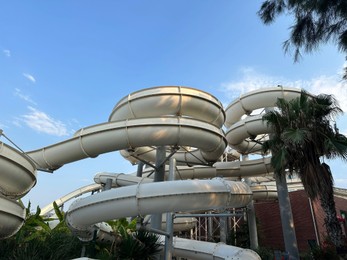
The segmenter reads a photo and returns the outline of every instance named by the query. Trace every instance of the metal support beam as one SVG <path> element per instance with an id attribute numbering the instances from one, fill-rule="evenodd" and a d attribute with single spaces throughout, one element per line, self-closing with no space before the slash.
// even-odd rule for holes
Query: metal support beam
<path id="1" fill-rule="evenodd" d="M 253 250 L 255 250 L 259 247 L 258 240 L 257 228 L 255 211 L 254 205 L 254 201 L 252 200 L 247 207 L 247 220 L 249 232 L 250 240 L 250 248 Z M 246 183 L 250 186 L 251 185 L 251 181 L 248 179 L 246 179 Z"/>
<path id="2" fill-rule="evenodd" d="M 107 178 L 106 181 L 106 182 L 103 188 L 103 191 L 110 190 L 112 187 L 112 179 L 111 178 Z"/>
<path id="3" fill-rule="evenodd" d="M 250 247 L 252 250 L 256 250 L 258 247 L 258 238 L 257 229 L 255 211 L 254 206 L 254 202 L 253 199 L 247 207 L 247 216 L 248 226 L 250 238 Z"/>
<path id="4" fill-rule="evenodd" d="M 166 215 L 166 231 L 168 234 L 165 239 L 165 255 L 164 259 L 167 260 L 171 260 L 172 258 L 173 238 L 173 214 L 172 212 L 168 212 Z M 174 158 L 170 158 L 169 171 L 168 181 L 174 181 L 176 164 L 176 160 Z"/>
<path id="5" fill-rule="evenodd" d="M 166 159 L 166 148 L 165 146 L 161 146 L 157 148 L 156 159 L 156 169 L 154 177 L 154 182 L 160 182 L 164 181 L 165 171 L 165 164 L 163 163 Z M 156 214 L 151 215 L 151 228 L 157 229 L 159 230 L 161 229 L 162 219 L 162 214 L 160 213 Z"/>
<path id="6" fill-rule="evenodd" d="M 144 164 L 141 160 L 138 164 L 137 171 L 137 177 L 142 177 L 143 172 L 143 168 Z"/>
<path id="7" fill-rule="evenodd" d="M 227 217 L 224 216 L 219 218 L 220 224 L 220 242 L 226 243 L 227 241 Z"/>

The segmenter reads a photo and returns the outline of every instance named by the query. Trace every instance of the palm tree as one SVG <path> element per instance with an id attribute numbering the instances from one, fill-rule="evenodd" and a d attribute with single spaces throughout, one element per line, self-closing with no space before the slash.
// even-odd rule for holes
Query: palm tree
<path id="1" fill-rule="evenodd" d="M 279 99 L 275 105 L 279 108 L 267 113 L 262 117 L 273 130 L 272 138 L 264 142 L 263 147 L 264 151 L 272 151 L 272 166 L 274 167 L 276 175 L 283 178 L 287 169 L 291 175 L 294 172 L 298 174 L 309 197 L 314 200 L 319 198 L 326 215 L 324 220 L 327 232 L 335 246 L 342 246 L 342 232 L 336 214 L 333 191 L 333 177 L 329 167 L 324 161 L 324 158 L 330 159 L 339 158 L 347 161 L 347 139 L 345 135 L 340 134 L 337 127 L 331 123 L 342 111 L 335 100 L 331 95 L 321 94 L 317 96 L 313 96 L 302 90 L 301 96 L 290 101 Z"/>

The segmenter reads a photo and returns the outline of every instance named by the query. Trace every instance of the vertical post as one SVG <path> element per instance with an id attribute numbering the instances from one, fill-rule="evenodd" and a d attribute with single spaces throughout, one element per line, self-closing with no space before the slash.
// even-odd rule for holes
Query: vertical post
<path id="1" fill-rule="evenodd" d="M 209 216 L 208 218 L 207 216 L 207 222 L 208 224 L 207 229 L 208 239 L 205 241 L 213 241 L 213 217 Z M 208 214 L 210 214 L 213 212 L 209 211 Z"/>
<path id="2" fill-rule="evenodd" d="M 142 177 L 144 163 L 140 161 L 138 164 L 137 171 L 137 177 Z"/>
<path id="3" fill-rule="evenodd" d="M 205 216 L 205 223 L 204 221 L 205 227 L 205 241 L 208 241 L 208 229 L 207 222 L 209 218 L 207 216 L 207 220 Z"/>
<path id="4" fill-rule="evenodd" d="M 107 178 L 106 181 L 104 188 L 103 186 L 103 191 L 110 190 L 112 187 L 112 179 L 111 178 Z"/>
<path id="5" fill-rule="evenodd" d="M 222 216 L 222 217 L 218 218 L 220 219 L 220 241 L 224 243 L 226 243 L 227 237 L 227 217 Z"/>
<path id="6" fill-rule="evenodd" d="M 256 218 L 255 214 L 254 201 L 252 200 L 247 207 L 247 214 L 248 224 L 250 239 L 250 247 L 252 250 L 256 250 L 258 247 L 258 238 L 257 231 Z"/>
<path id="7" fill-rule="evenodd" d="M 258 238 L 257 229 L 256 218 L 255 214 L 254 201 L 252 200 L 247 206 L 247 219 L 249 232 L 250 240 L 250 247 L 252 250 L 256 250 L 258 247 Z M 251 182 L 247 177 L 246 182 L 250 187 L 251 183 Z"/>
<path id="8" fill-rule="evenodd" d="M 247 219 L 249 232 L 250 240 L 250 247 L 252 250 L 256 250 L 258 247 L 258 238 L 256 220 L 254 204 L 254 202 L 253 200 L 248 204 L 247 209 Z M 242 155 L 242 161 L 244 161 L 248 160 L 248 155 L 244 155 L 243 157 Z M 251 181 L 247 177 L 246 182 L 249 186 L 251 185 Z"/>
<path id="9" fill-rule="evenodd" d="M 234 207 L 233 210 L 233 224 L 234 240 L 234 245 L 237 245 L 237 231 L 236 216 L 236 212 Z"/>
<path id="10" fill-rule="evenodd" d="M 156 170 L 154 176 L 154 182 L 159 182 L 164 181 L 165 170 L 165 166 L 164 162 L 166 158 L 166 148 L 165 146 L 161 146 L 157 148 L 156 159 L 156 164 L 155 162 Z M 162 213 L 157 213 L 159 214 L 155 214 L 151 215 L 151 227 L 155 229 L 161 230 L 162 220 Z"/>
<path id="11" fill-rule="evenodd" d="M 167 214 L 166 212 L 166 231 L 168 234 L 169 235 L 165 237 L 165 260 L 171 260 L 172 258 L 173 235 L 173 214 L 172 212 L 168 212 Z M 170 159 L 169 170 L 169 174 L 168 181 L 174 181 L 175 175 L 176 161 L 177 160 L 171 157 Z"/>

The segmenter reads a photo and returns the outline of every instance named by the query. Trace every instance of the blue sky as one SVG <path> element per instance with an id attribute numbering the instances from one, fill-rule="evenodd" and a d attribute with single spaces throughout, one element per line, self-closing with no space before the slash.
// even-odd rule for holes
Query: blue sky
<path id="1" fill-rule="evenodd" d="M 122 97 L 138 89 L 164 85 L 182 85 L 201 89 L 214 95 L 226 106 L 242 93 L 258 88 L 280 85 L 304 88 L 314 94 L 324 93 L 334 94 L 343 110 L 347 112 L 347 85 L 340 80 L 345 57 L 332 45 L 323 46 L 318 52 L 304 56 L 300 63 L 294 63 L 291 56 L 283 53 L 282 44 L 287 38 L 291 17 L 283 17 L 271 26 L 264 26 L 256 14 L 262 1 L 190 0 L 161 1 L 157 0 L 137 1 L 78 1 L 1 1 L 0 30 L 0 92 L 1 100 L 0 127 L 8 137 L 24 150 L 32 150 L 67 139 L 79 128 L 106 122 L 113 107 Z M 81 186 L 91 183 L 95 174 L 102 171 L 131 173 L 137 170 L 116 152 L 66 165 L 52 174 L 38 172 L 38 185 L 24 198 L 42 206 Z M 337 186 L 347 188 L 346 164 L 338 160 L 330 162 Z M 347 116 L 341 116 L 337 123 L 342 133 L 347 133 Z"/>

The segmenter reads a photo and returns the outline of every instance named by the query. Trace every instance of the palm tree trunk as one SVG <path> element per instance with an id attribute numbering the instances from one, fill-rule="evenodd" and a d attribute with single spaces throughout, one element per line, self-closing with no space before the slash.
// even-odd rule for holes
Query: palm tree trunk
<path id="1" fill-rule="evenodd" d="M 343 246 L 342 235 L 342 231 L 341 226 L 337 218 L 334 196 L 333 185 L 333 179 L 332 174 L 328 165 L 324 163 L 320 164 L 321 174 L 321 180 L 327 184 L 322 186 L 322 189 L 320 197 L 321 206 L 325 212 L 324 224 L 326 228 L 328 236 L 330 237 L 332 243 L 337 247 Z"/>
<path id="2" fill-rule="evenodd" d="M 276 182 L 280 212 L 282 228 L 285 247 L 286 252 L 288 252 L 290 256 L 290 259 L 296 260 L 300 260 L 296 237 L 293 218 L 291 207 L 288 190 L 285 174 L 276 174 Z"/>
<path id="3" fill-rule="evenodd" d="M 320 197 L 321 206 L 325 212 L 324 224 L 326 228 L 328 236 L 330 237 L 332 243 L 337 247 L 343 246 L 342 245 L 342 232 L 340 224 L 337 218 L 334 199 L 333 190 L 330 192 L 326 192 L 326 195 Z"/>

